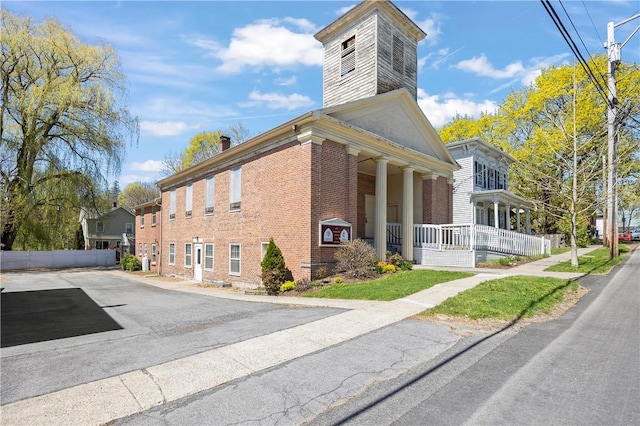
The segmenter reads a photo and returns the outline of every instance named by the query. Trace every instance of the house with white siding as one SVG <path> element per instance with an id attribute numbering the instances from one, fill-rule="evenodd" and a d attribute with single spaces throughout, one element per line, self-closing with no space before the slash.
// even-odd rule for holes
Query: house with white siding
<path id="1" fill-rule="evenodd" d="M 457 224 L 466 224 L 483 225 L 530 234 L 531 230 L 530 221 L 530 212 L 534 205 L 533 201 L 517 196 L 509 191 L 508 180 L 509 166 L 514 163 L 515 159 L 497 148 L 477 138 L 447 144 L 447 148 L 462 169 L 454 171 L 453 200 L 453 222 Z"/>

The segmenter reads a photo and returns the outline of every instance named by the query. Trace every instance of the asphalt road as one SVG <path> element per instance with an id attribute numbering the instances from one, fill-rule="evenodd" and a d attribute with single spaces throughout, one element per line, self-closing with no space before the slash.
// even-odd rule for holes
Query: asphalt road
<path id="1" fill-rule="evenodd" d="M 295 307 L 277 304 L 236 301 L 162 289 L 106 271 L 92 270 L 66 270 L 47 272 L 12 272 L 1 275 L 2 303 L 1 400 L 4 404 L 158 364 L 260 336 L 339 313 L 341 309 L 312 307 Z M 24 335 L 29 335 L 27 344 L 19 339 Z M 67 317 L 67 321 L 58 321 L 59 317 Z"/>
<path id="2" fill-rule="evenodd" d="M 609 276 L 580 280 L 592 290 L 562 318 L 523 329 L 518 334 L 512 327 L 489 335 L 455 336 L 447 327 L 423 321 L 409 319 L 239 379 L 113 422 L 120 425 L 223 425 L 376 424 L 640 424 L 639 346 L 639 250 L 632 259 Z M 235 301 L 166 290 L 94 272 L 41 274 L 35 279 L 19 274 L 4 274 L 2 281 L 3 291 L 17 291 L 80 288 L 123 329 L 2 348 L 2 398 L 5 403 L 140 368 L 286 328 L 341 312 L 335 308 L 292 307 L 285 305 Z"/>
<path id="3" fill-rule="evenodd" d="M 606 276 L 588 276 L 578 281 L 591 291 L 560 319 L 529 326 L 516 334 L 508 330 L 481 338 L 465 339 L 437 358 L 414 368 L 402 376 L 373 386 L 357 398 L 314 419 L 310 424 L 319 425 L 351 424 L 400 425 L 503 425 L 640 425 L 640 278 L 640 250 L 636 250 L 627 262 Z"/>

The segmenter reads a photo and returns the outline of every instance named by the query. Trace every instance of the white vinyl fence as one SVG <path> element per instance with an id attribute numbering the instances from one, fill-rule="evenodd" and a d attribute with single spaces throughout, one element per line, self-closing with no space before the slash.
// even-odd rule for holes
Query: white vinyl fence
<path id="1" fill-rule="evenodd" d="M 116 263 L 116 250 L 55 250 L 53 251 L 0 251 L 0 271 L 18 270 L 36 268 L 59 268 L 82 267 L 107 266 L 114 266 Z"/>

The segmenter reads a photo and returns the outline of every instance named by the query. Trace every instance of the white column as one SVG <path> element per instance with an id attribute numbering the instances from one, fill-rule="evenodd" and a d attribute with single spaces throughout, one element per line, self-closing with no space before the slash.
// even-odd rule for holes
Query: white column
<path id="1" fill-rule="evenodd" d="M 526 233 L 530 235 L 531 233 L 530 214 L 530 210 L 529 208 L 525 208 L 525 215 L 526 229 Z"/>
<path id="2" fill-rule="evenodd" d="M 510 204 L 507 204 L 505 210 L 505 221 L 506 221 L 505 225 L 505 229 L 510 231 L 511 229 L 510 220 L 511 208 Z"/>
<path id="3" fill-rule="evenodd" d="M 494 203 L 494 226 L 495 228 L 499 228 L 499 204 L 497 200 L 495 200 Z"/>
<path id="4" fill-rule="evenodd" d="M 413 175 L 414 169 L 410 167 L 405 167 L 403 170 L 403 206 L 402 229 L 402 255 L 405 260 L 413 262 L 413 241 L 414 237 L 413 214 Z"/>
<path id="5" fill-rule="evenodd" d="M 476 209 L 477 211 L 476 203 L 472 201 L 471 203 L 472 209 L 472 224 L 477 224 L 477 216 Z"/>
<path id="6" fill-rule="evenodd" d="M 519 205 L 517 208 L 516 218 L 517 226 L 516 230 L 520 233 L 521 231 L 521 213 L 520 211 L 521 209 Z"/>
<path id="7" fill-rule="evenodd" d="M 387 232 L 386 227 L 387 223 L 387 167 L 388 159 L 382 157 L 375 160 L 377 164 L 376 173 L 376 184 L 375 188 L 376 202 L 375 230 L 374 235 L 374 243 L 378 260 L 384 260 L 386 256 Z"/>

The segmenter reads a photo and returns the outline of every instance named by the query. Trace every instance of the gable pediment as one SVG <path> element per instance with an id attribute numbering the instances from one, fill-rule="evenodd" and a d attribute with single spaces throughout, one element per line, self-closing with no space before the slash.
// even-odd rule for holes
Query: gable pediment
<path id="1" fill-rule="evenodd" d="M 418 152 L 445 162 L 455 163 L 455 161 L 438 135 L 413 98 L 406 89 L 400 89 L 395 91 L 325 109 L 321 112 L 334 118 L 360 128 Z"/>

